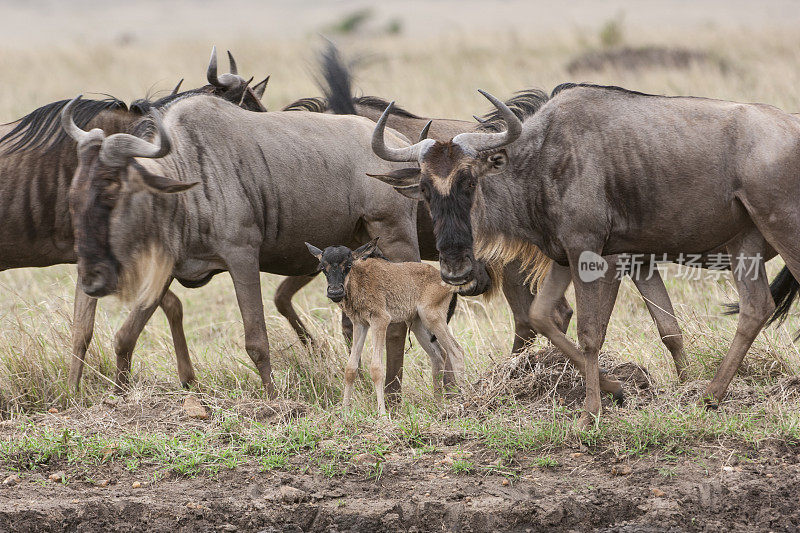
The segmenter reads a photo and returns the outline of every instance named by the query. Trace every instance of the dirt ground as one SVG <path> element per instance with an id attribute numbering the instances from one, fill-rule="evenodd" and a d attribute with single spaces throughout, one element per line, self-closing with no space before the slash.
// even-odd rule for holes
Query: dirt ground
<path id="1" fill-rule="evenodd" d="M 115 480 L 105 487 L 87 482 L 53 483 L 47 476 L 59 469 L 77 475 L 67 464 L 55 464 L 23 478 L 17 485 L 0 488 L 0 531 L 466 531 L 593 531 L 616 532 L 719 531 L 797 531 L 800 527 L 800 449 L 775 449 L 755 462 L 731 466 L 729 457 L 718 457 L 713 449 L 702 449 L 693 459 L 674 463 L 668 477 L 663 476 L 663 462 L 654 456 L 617 463 L 611 458 L 566 451 L 556 456 L 558 467 L 535 469 L 513 481 L 499 475 L 458 475 L 443 472 L 429 456 L 420 461 L 401 456 L 387 459 L 381 479 L 369 480 L 355 472 L 342 478 L 281 472 L 259 473 L 256 469 L 241 468 L 210 478 L 169 478 L 149 483 L 146 470 L 132 474 L 117 466 L 100 466 L 80 476 Z M 446 456 L 446 447 L 437 458 Z"/>

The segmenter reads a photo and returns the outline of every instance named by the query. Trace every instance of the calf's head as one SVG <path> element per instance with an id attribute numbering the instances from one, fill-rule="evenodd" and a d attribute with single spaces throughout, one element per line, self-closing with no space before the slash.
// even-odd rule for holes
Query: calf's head
<path id="1" fill-rule="evenodd" d="M 178 193 L 193 186 L 198 182 L 181 182 L 151 173 L 133 158 L 159 158 L 168 154 L 171 147 L 168 135 L 158 116 L 153 115 L 159 138 L 154 143 L 132 135 L 116 134 L 106 137 L 101 128 L 86 132 L 75 125 L 71 112 L 81 96 L 77 96 L 65 107 L 61 116 L 62 125 L 68 134 L 77 141 L 79 162 L 69 192 L 69 203 L 75 239 L 79 282 L 82 290 L 90 296 L 101 297 L 118 291 L 121 274 L 136 268 L 135 256 L 149 255 L 154 244 L 131 208 L 137 201 L 136 195 Z M 151 287 L 150 293 L 158 292 L 164 287 Z M 151 293 L 148 298 L 155 299 Z"/>
<path id="2" fill-rule="evenodd" d="M 397 170 L 384 175 L 370 175 L 391 185 L 399 192 L 414 199 L 423 200 L 428 204 L 433 221 L 442 279 L 449 284 L 460 286 L 486 280 L 485 271 L 474 255 L 474 239 L 472 225 L 472 211 L 481 195 L 481 180 L 505 171 L 508 164 L 508 156 L 503 148 L 518 138 L 522 130 L 522 123 L 505 104 L 486 92 L 480 91 L 497 108 L 507 125 L 506 131 L 498 133 L 473 132 L 460 134 L 445 142 L 422 138 L 414 145 L 400 149 L 387 146 L 384 141 L 384 132 L 387 118 L 392 111 L 393 103 L 388 107 L 378 122 L 373 133 L 372 147 L 377 156 L 388 161 L 418 163 L 420 167 Z"/>
<path id="3" fill-rule="evenodd" d="M 344 246 L 331 246 L 322 250 L 308 243 L 305 243 L 310 253 L 319 260 L 318 270 L 323 272 L 328 282 L 327 293 L 328 298 L 335 302 L 340 302 L 345 298 L 347 279 L 354 262 L 381 253 L 376 250 L 378 237 L 354 251 Z"/>

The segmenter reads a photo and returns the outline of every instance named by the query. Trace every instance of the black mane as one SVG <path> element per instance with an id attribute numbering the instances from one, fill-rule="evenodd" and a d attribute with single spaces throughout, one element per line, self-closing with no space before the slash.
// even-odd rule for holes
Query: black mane
<path id="1" fill-rule="evenodd" d="M 130 107 L 131 111 L 143 115 L 147 114 L 152 108 L 159 109 L 164 107 L 168 104 L 176 100 L 188 95 L 205 94 L 209 94 L 213 93 L 214 87 L 210 85 L 202 87 L 168 95 L 152 101 L 148 96 L 133 101 Z"/>
<path id="2" fill-rule="evenodd" d="M 663 96 L 661 95 L 650 94 L 628 89 L 622 87 L 609 85 L 603 85 L 588 83 L 574 83 L 570 82 L 568 83 L 562 83 L 554 88 L 551 93 L 550 98 L 554 97 L 562 91 L 578 87 L 600 89 L 613 91 L 631 95 L 644 96 Z"/>
<path id="3" fill-rule="evenodd" d="M 505 103 L 518 118 L 523 121 L 528 117 L 536 113 L 550 98 L 544 91 L 537 89 L 526 89 L 518 92 Z M 497 132 L 505 130 L 505 122 L 497 109 L 494 109 L 480 118 L 481 125 L 477 128 L 484 131 Z"/>
<path id="4" fill-rule="evenodd" d="M 326 100 L 322 98 L 314 98 L 310 97 L 308 98 L 302 98 L 284 107 L 281 111 L 306 111 L 320 113 L 324 113 L 328 108 Z"/>
<path id="5" fill-rule="evenodd" d="M 40 149 L 46 146 L 48 151 L 58 146 L 69 138 L 65 131 L 61 128 L 60 115 L 62 110 L 70 100 L 62 100 L 42 106 L 18 120 L 18 124 L 9 132 L 0 139 L 0 146 L 8 145 L 2 153 L 6 155 L 25 150 L 34 149 Z M 110 96 L 102 100 L 79 100 L 73 110 L 73 119 L 78 127 L 85 129 L 88 123 L 99 114 L 106 110 L 127 110 L 125 103 Z"/>
<path id="6" fill-rule="evenodd" d="M 384 111 L 390 102 L 382 98 L 374 96 L 363 96 L 359 97 L 354 97 L 353 100 L 354 104 L 362 105 L 382 111 Z M 392 109 L 392 114 L 409 118 L 423 118 L 404 109 L 396 105 Z"/>

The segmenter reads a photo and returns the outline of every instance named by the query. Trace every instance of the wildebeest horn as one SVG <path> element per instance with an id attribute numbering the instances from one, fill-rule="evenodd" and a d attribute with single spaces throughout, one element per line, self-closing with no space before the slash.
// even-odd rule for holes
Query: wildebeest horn
<path id="1" fill-rule="evenodd" d="M 222 76 L 218 76 L 216 47 L 214 46 L 212 49 L 211 57 L 207 71 L 207 80 L 212 85 L 219 88 L 229 88 L 238 84 L 239 80 L 238 75 L 228 74 L 223 74 Z M 232 66 L 236 66 L 234 62 Z"/>
<path id="2" fill-rule="evenodd" d="M 391 102 L 379 119 L 373 132 L 372 141 L 372 148 L 374 153 L 384 160 L 396 162 L 417 162 L 423 148 L 434 142 L 432 139 L 424 139 L 413 145 L 403 148 L 394 148 L 388 147 L 385 143 L 384 134 L 388 117 L 391 113 L 395 102 Z"/>
<path id="3" fill-rule="evenodd" d="M 231 52 L 228 49 L 227 53 L 229 61 L 229 72 L 234 75 L 238 75 L 238 70 L 237 65 L 233 56 Z"/>
<path id="4" fill-rule="evenodd" d="M 522 133 L 522 123 L 516 115 L 501 101 L 483 90 L 478 91 L 484 96 L 495 106 L 506 123 L 507 127 L 506 131 L 498 133 L 463 133 L 454 137 L 452 142 L 479 152 L 494 150 L 511 143 L 517 139 Z"/>
<path id="5" fill-rule="evenodd" d="M 248 91 L 247 91 L 249 84 L 253 81 L 254 77 L 251 77 L 250 79 L 245 82 L 244 87 L 240 100 L 238 104 L 241 107 L 243 103 Z"/>
<path id="6" fill-rule="evenodd" d="M 66 133 L 80 145 L 93 139 L 102 140 L 105 134 L 99 129 L 94 129 L 88 132 L 82 129 L 75 124 L 72 115 L 72 111 L 74 107 L 82 97 L 82 95 L 78 95 L 67 104 L 63 109 L 61 113 L 61 123 Z"/>
<path id="7" fill-rule="evenodd" d="M 152 158 L 158 158 L 163 157 L 171 151 L 171 141 L 158 113 L 153 112 L 152 116 L 158 132 L 158 143 L 152 143 L 136 136 L 124 133 L 111 135 L 103 141 L 99 156 L 100 160 L 107 165 L 114 167 L 126 166 L 131 158 L 135 157 Z"/>
<path id="8" fill-rule="evenodd" d="M 181 79 L 174 88 L 171 94 L 172 95 L 173 95 L 177 94 L 184 80 L 185 79 Z"/>
<path id="9" fill-rule="evenodd" d="M 428 121 L 424 128 L 422 130 L 419 137 L 419 141 L 425 140 L 428 136 L 429 130 L 432 124 L 432 120 L 431 120 L 429 121 Z"/>
<path id="10" fill-rule="evenodd" d="M 259 100 L 263 98 L 264 93 L 270 78 L 268 75 L 264 80 L 252 87 L 253 92 L 257 96 Z"/>

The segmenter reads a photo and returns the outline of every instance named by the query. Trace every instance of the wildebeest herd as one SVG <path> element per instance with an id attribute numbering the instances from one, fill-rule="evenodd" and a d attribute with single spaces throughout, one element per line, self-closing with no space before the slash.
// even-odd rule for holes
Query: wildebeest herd
<path id="1" fill-rule="evenodd" d="M 548 93 L 524 89 L 505 102 L 481 91 L 495 108 L 474 122 L 420 117 L 379 97 L 353 95 L 349 72 L 332 46 L 323 55 L 324 98 L 301 98 L 279 111 L 267 111 L 261 101 L 268 79 L 251 87 L 229 53 L 230 73 L 219 74 L 215 49 L 207 70 L 208 85 L 126 105 L 115 98 L 56 101 L 0 128 L 0 269 L 78 263 L 69 385 L 77 390 L 93 328 L 97 298 L 116 294 L 133 303 L 131 313 L 115 337 L 117 386 L 126 386 L 135 341 L 158 306 L 167 314 L 175 348 L 179 378 L 184 387 L 196 381 L 182 325 L 182 303 L 168 288 L 174 279 L 188 287 L 201 287 L 219 272 L 230 272 L 242 318 L 246 349 L 270 398 L 275 396 L 259 273 L 287 275 L 275 293 L 275 304 L 305 344 L 314 342 L 291 304 L 291 296 L 323 270 L 328 280 L 328 296 L 343 307 L 343 330 L 352 347 L 345 374 L 344 403 L 349 401 L 368 329 L 373 329 L 373 355 L 369 365 L 382 413 L 385 393 L 395 396 L 400 390 L 405 339 L 409 326 L 431 359 L 435 392 L 456 391 L 464 376 L 463 351 L 447 326 L 458 297 L 504 292 L 515 321 L 513 352 L 523 350 L 538 333 L 547 337 L 586 378 L 585 425 L 601 414 L 601 389 L 624 401 L 622 385 L 599 369 L 598 358 L 619 287 L 618 254 L 656 254 L 671 258 L 728 252 L 734 273 L 748 262 L 750 275 L 733 275 L 740 297 L 738 326 L 733 343 L 701 400 L 710 408 L 719 404 L 749 347 L 767 321 L 785 317 L 800 285 L 800 247 L 792 243 L 800 227 L 800 211 L 794 198 L 800 190 L 800 119 L 771 106 L 646 94 L 612 86 L 565 83 Z M 631 275 L 683 380 L 686 364 L 681 333 L 658 269 L 645 276 Z M 608 267 L 591 281 L 579 274 L 583 253 L 601 255 Z M 573 311 L 563 295 L 571 283 L 575 286 L 578 346 L 565 335 Z M 780 254 L 786 265 L 770 288 L 763 263 Z M 418 261 L 439 260 L 439 271 Z"/>

